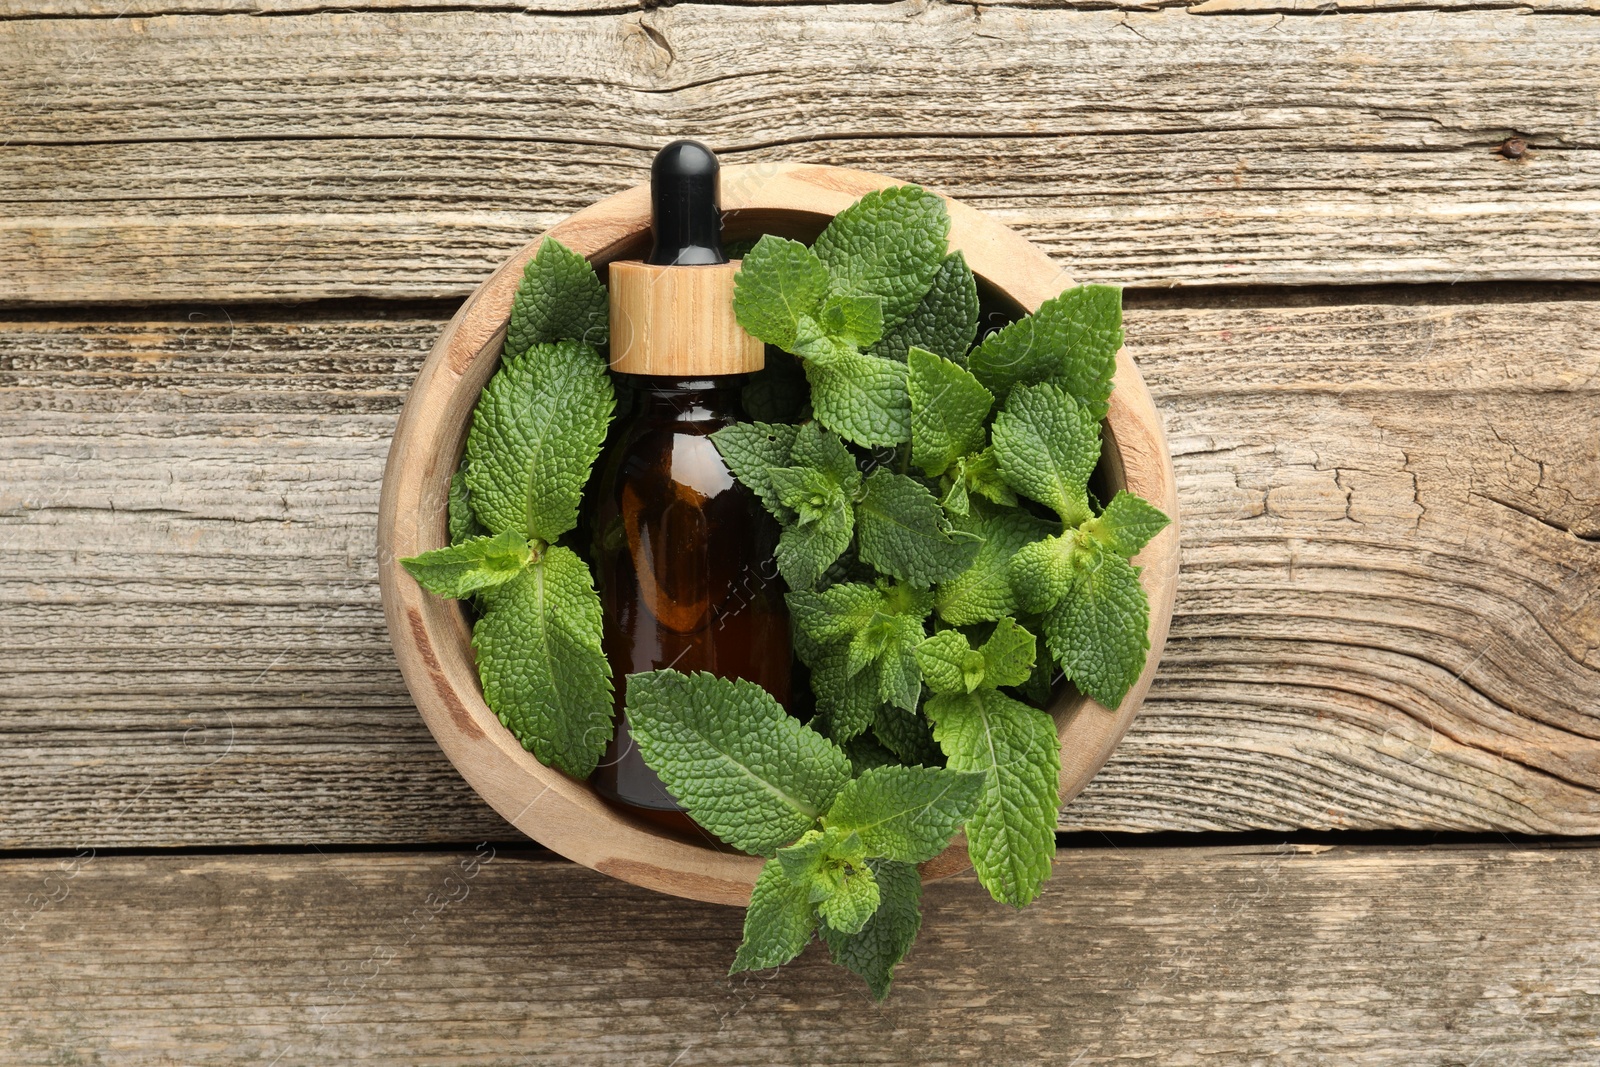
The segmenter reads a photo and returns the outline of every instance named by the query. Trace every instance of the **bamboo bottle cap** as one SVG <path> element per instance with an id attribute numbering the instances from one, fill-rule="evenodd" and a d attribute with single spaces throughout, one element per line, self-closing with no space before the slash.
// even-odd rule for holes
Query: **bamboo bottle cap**
<path id="1" fill-rule="evenodd" d="M 610 360 L 613 371 L 632 374 L 680 377 L 710 377 L 751 373 L 764 367 L 764 344 L 740 327 L 733 308 L 734 279 L 740 261 L 695 265 L 658 265 L 635 261 L 615 261 L 609 265 Z"/>
<path id="2" fill-rule="evenodd" d="M 610 352 L 612 369 L 622 373 L 679 377 L 713 377 L 760 371 L 764 364 L 764 345 L 739 326 L 733 309 L 734 279 L 740 263 L 727 260 L 721 247 L 720 166 L 714 153 L 698 142 L 680 139 L 664 147 L 655 157 L 651 171 L 652 249 L 646 260 L 613 262 L 609 269 Z"/>

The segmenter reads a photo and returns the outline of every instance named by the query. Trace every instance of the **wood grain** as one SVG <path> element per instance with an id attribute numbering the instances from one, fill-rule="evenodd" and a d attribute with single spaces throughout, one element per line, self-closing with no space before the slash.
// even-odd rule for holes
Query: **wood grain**
<path id="1" fill-rule="evenodd" d="M 7 103 L 0 171 L 0 303 L 50 303 L 462 296 L 514 249 L 569 212 L 644 179 L 653 150 L 677 135 L 700 136 L 732 162 L 803 161 L 855 166 L 933 185 L 1005 218 L 1086 279 L 1148 285 L 1597 278 L 1597 113 L 1592 105 L 1600 57 L 1587 16 L 1469 9 L 1289 18 L 1279 9 L 1215 19 L 1184 12 L 903 3 L 755 7 L 687 4 L 645 11 L 542 13 L 520 10 L 189 15 L 15 18 L 0 25 L 0 95 Z M 1515 134 L 1533 147 L 1514 160 L 1496 150 Z"/>
<path id="2" fill-rule="evenodd" d="M 1600 940 L 1592 923 L 1570 921 L 1600 909 L 1600 855 L 1589 849 L 1326 850 L 1302 847 L 1065 852 L 1037 905 L 1019 912 L 992 903 L 968 875 L 927 887 L 924 928 L 887 1004 L 873 1005 L 858 980 L 828 963 L 818 945 L 779 970 L 727 977 L 742 912 L 667 898 L 570 866 L 504 852 L 210 857 L 90 857 L 0 862 L 0 898 L 13 903 L 0 942 L 0 964 L 9 978 L 0 1034 L 9 1065 L 190 1063 L 507 1065 L 646 1064 L 1172 1064 L 1459 1067 L 1467 1063 L 1551 1067 L 1591 1061 L 1599 1021 L 1593 978 Z"/>
<path id="3" fill-rule="evenodd" d="M 1127 340 L 1168 420 L 1183 513 L 1184 582 L 1163 666 L 1135 728 L 1062 823 L 1074 829 L 1429 828 L 1595 834 L 1600 828 L 1600 463 L 1598 294 L 1581 289 L 1549 301 L 1519 290 L 1460 287 L 1431 294 L 1313 294 L 1265 307 L 1238 300 L 1129 302 Z M 448 310 L 231 312 L 212 307 L 126 317 L 13 317 L 0 332 L 0 718 L 13 759 L 0 780 L 0 846 L 389 842 L 500 839 L 513 832 L 468 791 L 422 727 L 395 669 L 376 597 L 375 535 L 378 480 L 400 402 Z"/>

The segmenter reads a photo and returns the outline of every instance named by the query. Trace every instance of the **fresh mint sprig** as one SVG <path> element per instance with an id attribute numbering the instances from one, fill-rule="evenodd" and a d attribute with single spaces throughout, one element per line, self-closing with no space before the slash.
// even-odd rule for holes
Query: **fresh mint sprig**
<path id="1" fill-rule="evenodd" d="M 486 702 L 505 726 L 540 760 L 582 778 L 592 772 L 612 733 L 611 668 L 601 648 L 601 610 L 588 567 L 574 551 L 556 542 L 575 526 L 582 493 L 609 426 L 615 400 L 606 364 L 591 342 L 605 340 L 605 292 L 586 260 L 548 238 L 526 269 L 516 297 L 503 361 L 483 391 L 469 430 L 464 468 L 452 479 L 448 513 L 451 546 L 400 561 L 425 589 L 443 597 L 477 596 L 480 610 L 472 636 Z"/>
<path id="2" fill-rule="evenodd" d="M 864 976 L 876 996 L 886 995 L 892 973 L 920 924 L 920 883 L 914 865 L 938 854 L 976 809 L 986 775 L 932 767 L 876 766 L 853 778 L 845 751 L 792 717 L 765 690 L 751 683 L 665 669 L 630 676 L 626 702 L 630 727 L 647 762 L 696 821 L 738 847 L 769 858 L 758 876 L 732 972 L 779 966 L 799 955 L 820 928 L 835 960 Z"/>

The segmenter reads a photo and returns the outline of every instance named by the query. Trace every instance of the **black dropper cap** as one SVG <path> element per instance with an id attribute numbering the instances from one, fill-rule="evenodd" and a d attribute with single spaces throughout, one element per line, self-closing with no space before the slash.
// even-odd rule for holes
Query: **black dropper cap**
<path id="1" fill-rule="evenodd" d="M 651 175 L 653 249 L 644 262 L 654 265 L 701 265 L 728 263 L 722 249 L 719 180 L 719 164 L 715 155 L 703 145 L 691 140 L 677 140 L 665 146 L 654 158 Z"/>

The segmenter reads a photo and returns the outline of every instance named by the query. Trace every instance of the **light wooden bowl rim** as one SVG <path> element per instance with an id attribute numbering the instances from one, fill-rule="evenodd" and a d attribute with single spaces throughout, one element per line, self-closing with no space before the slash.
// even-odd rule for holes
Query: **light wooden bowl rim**
<path id="1" fill-rule="evenodd" d="M 598 871 L 659 891 L 710 902 L 746 905 L 761 859 L 682 842 L 606 806 L 586 784 L 538 763 L 499 722 L 482 699 L 464 613 L 458 602 L 427 595 L 400 567 L 397 560 L 446 544 L 447 484 L 458 462 L 472 409 L 499 357 L 514 291 L 542 238 L 531 242 L 494 272 L 469 298 L 447 326 L 419 373 L 397 425 L 383 480 L 378 534 L 380 583 L 387 624 L 403 676 L 421 715 L 448 758 L 480 796 L 517 828 L 546 847 Z M 1151 649 L 1145 670 L 1116 710 L 1082 698 L 1064 699 L 1051 709 L 1061 732 L 1063 802 L 1075 796 L 1101 768 L 1125 732 L 1151 684 L 1167 635 L 1176 588 L 1178 534 L 1176 520 L 1137 558 L 1151 605 Z M 903 183 L 892 177 L 840 167 L 771 162 L 723 167 L 722 196 L 730 237 L 786 226 L 819 226 L 868 191 Z M 1114 480 L 1176 517 L 1176 490 L 1161 420 L 1136 366 L 1120 352 L 1107 424 L 1106 458 Z M 1044 252 L 995 219 L 948 198 L 952 250 L 961 250 L 976 275 L 1029 311 L 1074 283 Z M 599 265 L 640 253 L 649 224 L 648 188 L 641 185 L 606 199 L 560 222 L 547 233 Z M 924 878 L 943 877 L 971 865 L 960 838 L 946 852 L 923 866 Z"/>

